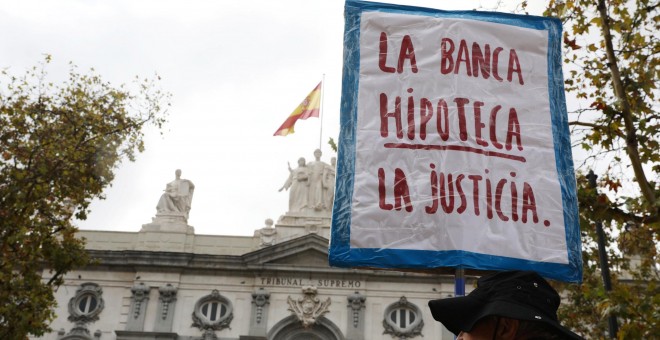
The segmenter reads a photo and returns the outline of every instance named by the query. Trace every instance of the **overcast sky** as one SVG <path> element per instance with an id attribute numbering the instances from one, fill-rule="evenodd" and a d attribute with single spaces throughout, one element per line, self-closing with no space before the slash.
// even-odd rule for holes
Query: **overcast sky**
<path id="1" fill-rule="evenodd" d="M 138 156 L 135 162 L 124 162 L 118 170 L 112 187 L 106 190 L 107 200 L 93 202 L 88 220 L 76 223 L 82 229 L 138 231 L 156 215 L 155 206 L 167 182 L 173 180 L 175 169 L 182 169 L 182 177 L 193 181 L 196 186 L 189 221 L 197 234 L 252 235 L 269 217 L 276 221 L 288 209 L 288 192 L 277 192 L 288 176 L 287 161 L 294 165 L 298 157 L 313 160 L 313 153 L 321 141 L 322 159 L 329 163 L 334 153 L 326 142 L 331 138 L 338 139 L 343 39 L 343 0 L 220 1 L 60 0 L 56 1 L 0 0 L 0 67 L 18 75 L 43 60 L 43 54 L 51 54 L 54 60 L 48 70 L 54 80 L 61 79 L 68 71 L 68 62 L 74 62 L 82 72 L 92 67 L 106 80 L 116 85 L 127 83 L 137 75 L 147 77 L 157 74 L 162 77 L 161 88 L 173 94 L 168 123 L 162 136 L 154 130 L 149 130 L 146 137 L 146 151 Z M 324 76 L 323 118 L 297 122 L 295 135 L 274 138 L 273 133 Z M 462 1 L 402 0 L 394 3 L 451 10 L 493 9 L 498 1 Z M 540 14 L 542 2 L 529 7 L 530 14 Z"/>

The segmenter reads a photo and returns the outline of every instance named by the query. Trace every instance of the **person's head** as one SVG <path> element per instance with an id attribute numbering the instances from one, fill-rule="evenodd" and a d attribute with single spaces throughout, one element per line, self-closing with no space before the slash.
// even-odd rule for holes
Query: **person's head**
<path id="1" fill-rule="evenodd" d="M 478 280 L 476 289 L 466 296 L 428 301 L 434 319 L 440 322 L 461 340 L 503 339 L 522 340 L 578 339 L 582 338 L 559 324 L 556 313 L 560 303 L 560 298 L 557 292 L 537 273 L 530 271 L 506 271 L 483 277 Z"/>
<path id="2" fill-rule="evenodd" d="M 564 335 L 557 332 L 553 327 L 541 322 L 536 322 L 491 315 L 480 319 L 474 326 L 471 331 L 462 331 L 457 335 L 457 340 L 491 340 L 495 339 L 502 340 L 506 339 L 523 340 L 554 340 L 575 339 Z"/>
<path id="3" fill-rule="evenodd" d="M 175 171 L 175 175 L 176 179 L 179 179 L 181 176 L 181 171 L 180 169 L 176 169 Z"/>
<path id="4" fill-rule="evenodd" d="M 301 167 L 305 166 L 305 162 L 306 162 L 304 157 L 300 157 L 302 158 L 299 158 L 298 163 L 299 166 Z"/>
<path id="5" fill-rule="evenodd" d="M 320 149 L 316 149 L 314 152 L 314 155 L 317 161 L 319 160 L 322 154 L 322 151 Z"/>
<path id="6" fill-rule="evenodd" d="M 334 168 L 336 166 L 336 162 L 337 158 L 336 157 L 332 157 L 331 160 L 331 164 Z"/>

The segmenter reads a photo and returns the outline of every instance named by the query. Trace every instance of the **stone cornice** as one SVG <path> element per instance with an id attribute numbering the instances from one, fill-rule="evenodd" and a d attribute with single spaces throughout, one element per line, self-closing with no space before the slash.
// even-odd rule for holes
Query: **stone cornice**
<path id="1" fill-rule="evenodd" d="M 225 255 L 214 255 L 174 252 L 131 250 L 88 250 L 92 258 L 97 259 L 96 263 L 87 268 L 93 270 L 103 268 L 109 270 L 141 270 L 203 274 L 207 273 L 217 275 L 220 271 L 225 275 L 247 275 L 251 276 L 276 274 L 283 275 L 307 274 L 312 273 L 331 276 L 342 276 L 347 275 L 364 279 L 371 278 L 377 278 L 403 282 L 415 277 L 416 282 L 441 283 L 453 283 L 453 275 L 423 273 L 412 271 L 391 271 L 387 270 L 338 268 L 316 264 L 277 263 L 276 261 L 286 258 L 295 258 L 297 254 L 303 253 L 307 255 L 319 252 L 318 256 L 328 257 L 328 240 L 318 235 L 311 234 L 296 239 L 284 242 L 239 256 Z"/>

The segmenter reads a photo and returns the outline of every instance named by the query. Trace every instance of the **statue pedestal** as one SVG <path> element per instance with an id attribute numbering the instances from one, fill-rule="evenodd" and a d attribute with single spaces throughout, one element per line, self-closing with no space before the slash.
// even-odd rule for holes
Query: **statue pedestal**
<path id="1" fill-rule="evenodd" d="M 142 227 L 141 232 L 147 232 L 151 231 L 162 232 L 170 232 L 179 233 L 194 234 L 194 228 L 188 225 L 185 216 L 186 215 L 174 213 L 157 213 L 156 217 L 152 218 L 152 222 L 148 224 L 144 224 Z"/>
<path id="2" fill-rule="evenodd" d="M 276 226 L 282 240 L 297 237 L 308 234 L 317 234 L 326 238 L 330 239 L 330 234 L 331 218 L 328 212 L 287 212 L 286 214 L 281 216 L 276 224 Z"/>
<path id="3" fill-rule="evenodd" d="M 194 228 L 188 225 L 184 214 L 168 213 L 159 213 L 153 218 L 151 223 L 143 225 L 138 236 L 136 243 L 136 248 L 140 250 L 155 251 L 186 252 L 192 251 L 194 240 Z"/>
<path id="4" fill-rule="evenodd" d="M 287 212 L 286 214 L 281 216 L 277 223 L 278 226 L 307 226 L 314 227 L 325 226 L 330 227 L 331 223 L 331 218 L 327 212 Z"/>

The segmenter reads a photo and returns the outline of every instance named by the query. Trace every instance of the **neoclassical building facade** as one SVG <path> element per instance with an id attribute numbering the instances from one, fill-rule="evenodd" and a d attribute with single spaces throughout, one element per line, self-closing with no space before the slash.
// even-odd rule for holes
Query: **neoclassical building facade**
<path id="1" fill-rule="evenodd" d="M 186 222 L 191 203 L 188 199 L 185 211 L 159 209 L 152 222 L 135 232 L 80 231 L 80 236 L 86 238 L 88 251 L 95 260 L 90 266 L 67 273 L 64 284 L 55 292 L 58 303 L 56 310 L 57 317 L 51 324 L 53 332 L 36 339 L 61 340 L 153 340 L 158 339 L 307 340 L 453 339 L 453 335 L 433 319 L 427 305 L 429 300 L 452 296 L 454 288 L 453 275 L 380 270 L 335 268 L 328 266 L 328 251 L 330 232 L 330 209 L 295 209 L 286 213 L 275 222 L 269 220 L 251 236 L 198 235 Z M 190 181 L 185 187 L 192 198 L 192 186 Z M 49 272 L 44 270 L 43 276 L 47 280 Z"/>

